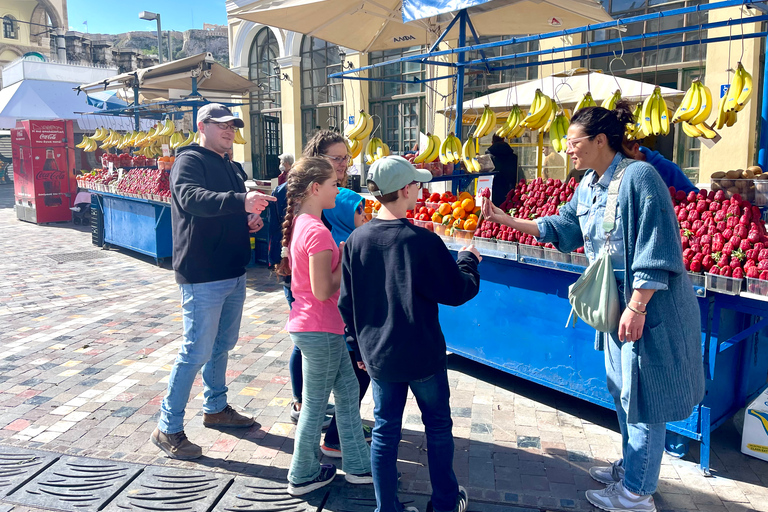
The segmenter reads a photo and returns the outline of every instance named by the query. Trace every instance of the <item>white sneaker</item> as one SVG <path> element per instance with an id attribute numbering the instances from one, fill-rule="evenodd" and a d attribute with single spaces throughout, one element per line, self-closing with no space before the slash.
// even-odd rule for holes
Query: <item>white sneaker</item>
<path id="1" fill-rule="evenodd" d="M 617 482 L 609 485 L 606 489 L 597 491 L 593 490 L 586 491 L 586 497 L 589 502 L 596 507 L 609 512 L 657 512 L 652 495 L 642 496 L 636 496 L 625 489 L 622 482 Z"/>
<path id="2" fill-rule="evenodd" d="M 622 465 L 623 460 L 611 462 L 611 466 L 596 466 L 589 469 L 590 476 L 595 480 L 606 485 L 609 485 L 613 483 L 622 481 L 624 477 L 624 469 Z"/>

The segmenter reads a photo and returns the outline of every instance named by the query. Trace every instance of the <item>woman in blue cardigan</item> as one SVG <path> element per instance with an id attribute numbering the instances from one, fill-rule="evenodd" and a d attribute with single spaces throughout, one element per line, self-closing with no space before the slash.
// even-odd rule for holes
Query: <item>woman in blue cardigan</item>
<path id="1" fill-rule="evenodd" d="M 484 217 L 537 237 L 542 242 L 552 242 L 559 251 L 570 252 L 583 245 L 590 262 L 594 261 L 606 243 L 603 221 L 609 185 L 618 165 L 626 166 L 619 190 L 614 230 L 607 237 L 618 286 L 622 310 L 618 331 L 608 334 L 596 333 L 596 350 L 604 350 L 608 389 L 614 399 L 622 437 L 623 457 L 609 466 L 590 468 L 590 476 L 608 487 L 602 491 L 587 490 L 586 497 L 596 507 L 609 511 L 651 512 L 656 510 L 652 496 L 657 486 L 665 439 L 665 423 L 685 419 L 704 396 L 704 376 L 702 358 L 700 312 L 691 283 L 684 268 L 678 226 L 667 187 L 655 169 L 649 163 L 625 159 L 622 148 L 626 123 L 634 122 L 628 104 L 620 103 L 613 112 L 600 107 L 583 108 L 574 115 L 568 130 L 566 146 L 575 168 L 587 171 L 572 200 L 560 209 L 559 214 L 532 221 L 510 217 L 485 199 L 482 204 Z"/>

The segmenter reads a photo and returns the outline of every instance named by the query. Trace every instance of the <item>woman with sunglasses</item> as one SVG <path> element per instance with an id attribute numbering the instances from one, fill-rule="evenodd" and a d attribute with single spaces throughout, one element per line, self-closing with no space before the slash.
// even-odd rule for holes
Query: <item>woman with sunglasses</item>
<path id="1" fill-rule="evenodd" d="M 589 474 L 608 488 L 586 491 L 588 501 L 602 510 L 651 512 L 656 510 L 652 495 L 657 487 L 665 440 L 666 422 L 686 419 L 704 396 L 704 378 L 701 358 L 700 311 L 684 266 L 678 226 L 668 189 L 658 173 L 650 164 L 626 158 L 622 151 L 625 128 L 633 119 L 628 103 L 621 101 L 613 112 L 600 107 L 582 108 L 573 117 L 567 134 L 566 151 L 576 168 L 587 170 L 571 201 L 559 209 L 559 214 L 531 221 L 510 217 L 484 198 L 482 207 L 485 217 L 536 237 L 542 242 L 552 242 L 559 251 L 570 252 L 583 245 L 590 263 L 594 262 L 606 244 L 616 276 L 622 310 L 618 330 L 612 333 L 596 333 L 595 349 L 604 351 L 608 390 L 614 399 L 622 438 L 623 457 L 609 466 L 591 468 Z M 623 172 L 620 183 L 613 230 L 606 235 L 603 226 L 609 186 L 615 173 L 622 168 Z"/>

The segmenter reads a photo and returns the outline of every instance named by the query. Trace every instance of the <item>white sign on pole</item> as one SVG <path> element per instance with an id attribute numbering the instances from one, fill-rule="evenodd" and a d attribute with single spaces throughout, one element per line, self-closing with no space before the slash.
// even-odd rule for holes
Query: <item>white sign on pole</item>
<path id="1" fill-rule="evenodd" d="M 476 183 L 476 189 L 475 204 L 479 206 L 483 203 L 482 202 L 481 191 L 487 188 L 492 191 L 493 181 L 494 176 L 492 175 L 490 176 L 481 176 L 477 178 Z"/>

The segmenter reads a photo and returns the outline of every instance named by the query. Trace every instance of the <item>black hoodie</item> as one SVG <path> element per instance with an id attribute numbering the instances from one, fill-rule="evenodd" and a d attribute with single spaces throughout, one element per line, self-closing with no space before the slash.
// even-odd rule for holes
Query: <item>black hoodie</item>
<path id="1" fill-rule="evenodd" d="M 173 267 L 176 272 L 176 281 L 181 284 L 210 282 L 239 277 L 245 273 L 245 267 L 250 260 L 250 238 L 245 207 L 246 189 L 244 183 L 246 177 L 241 169 L 215 152 L 197 145 L 190 145 L 179 149 L 171 171 L 173 249 Z"/>

